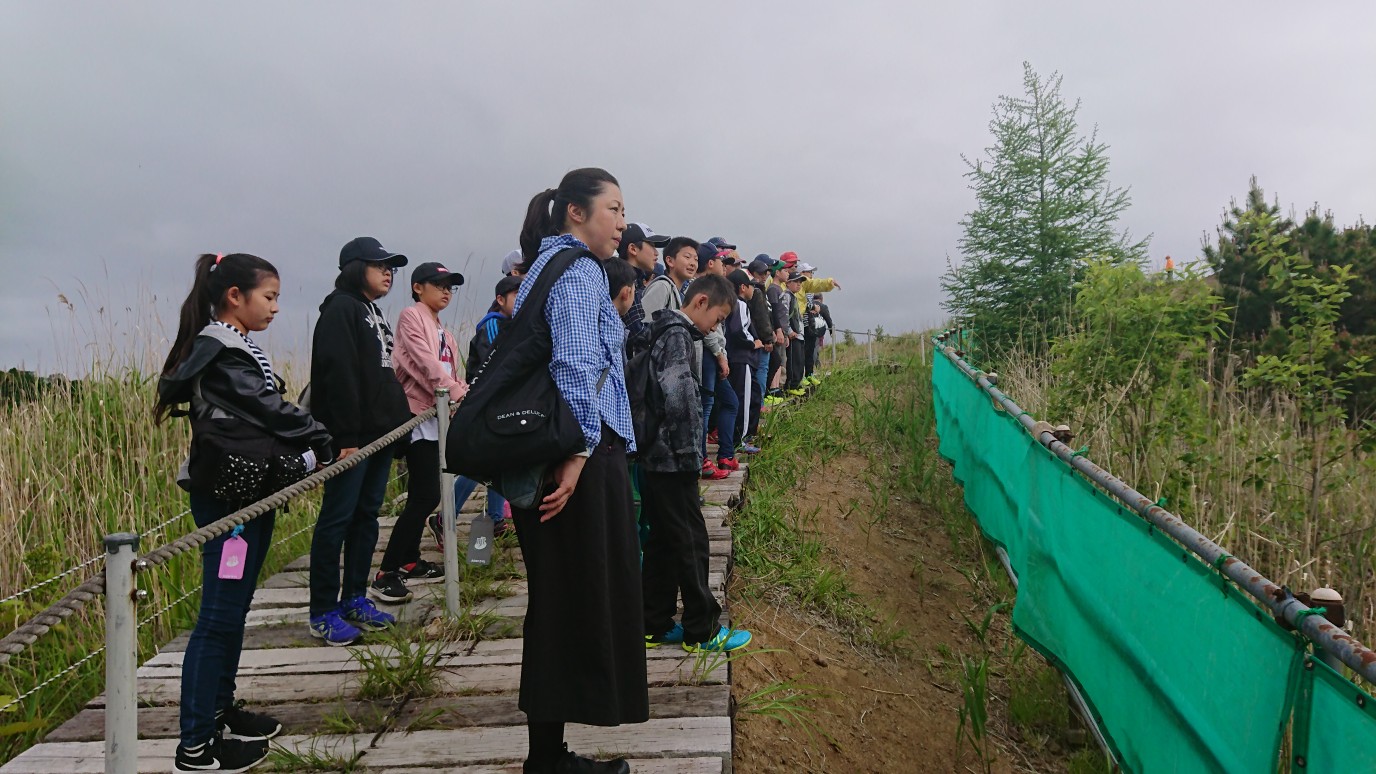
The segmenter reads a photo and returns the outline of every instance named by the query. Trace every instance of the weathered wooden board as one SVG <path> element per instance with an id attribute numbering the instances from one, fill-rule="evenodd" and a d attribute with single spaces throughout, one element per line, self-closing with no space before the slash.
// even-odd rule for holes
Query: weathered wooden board
<path id="1" fill-rule="evenodd" d="M 392 727 L 404 728 L 421 717 L 426 719 L 428 728 L 460 728 L 474 726 L 516 726 L 525 723 L 525 715 L 519 708 L 516 693 L 486 695 L 433 697 L 409 702 Z M 725 685 L 686 686 L 655 686 L 649 689 L 651 718 L 702 717 L 725 716 L 729 714 L 730 688 Z M 285 734 L 310 734 L 322 728 L 325 716 L 346 716 L 362 723 L 369 723 L 382 711 L 377 703 L 348 700 L 340 702 L 295 702 L 259 707 L 283 723 Z M 104 737 L 104 708 L 88 708 L 46 736 L 46 742 L 97 741 Z M 142 708 L 139 712 L 139 735 L 144 739 L 176 737 L 179 733 L 179 707 L 172 705 Z"/>
<path id="2" fill-rule="evenodd" d="M 366 749 L 364 761 L 371 771 L 409 768 L 451 769 L 460 766 L 520 760 L 525 757 L 527 740 L 523 727 L 476 727 L 450 730 L 431 730 L 384 736 L 375 747 L 368 748 L 372 735 L 284 736 L 277 741 L 284 748 L 326 755 L 348 755 Z M 586 755 L 669 758 L 725 758 L 731 755 L 731 719 L 726 717 L 650 719 L 647 723 L 604 728 L 569 724 L 564 735 L 571 749 Z M 42 743 L 21 754 L 0 771 L 34 774 L 80 774 L 104 772 L 103 742 Z M 138 772 L 162 772 L 170 770 L 176 739 L 140 740 Z"/>

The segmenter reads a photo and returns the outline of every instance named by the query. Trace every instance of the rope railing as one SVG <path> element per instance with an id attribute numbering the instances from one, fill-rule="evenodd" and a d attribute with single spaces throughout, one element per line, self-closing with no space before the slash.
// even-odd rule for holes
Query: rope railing
<path id="1" fill-rule="evenodd" d="M 161 565 L 179 555 L 190 551 L 242 524 L 280 507 L 292 499 L 351 469 L 364 460 L 410 433 L 415 427 L 436 416 L 436 408 L 431 408 L 399 426 L 348 457 L 329 466 L 244 508 L 174 540 L 149 552 L 135 561 L 135 569 L 140 571 Z M 106 590 L 105 574 L 102 570 L 26 621 L 0 640 L 0 665 L 6 664 L 14 656 L 22 653 L 64 620 L 80 610 Z M 64 573 L 70 574 L 91 563 L 87 562 Z M 170 520 L 144 534 L 165 526 Z"/>
<path id="2" fill-rule="evenodd" d="M 68 576 L 75 574 L 105 558 L 105 553 L 100 553 L 90 557 L 79 564 L 66 569 L 54 575 L 20 590 L 0 599 L 0 605 L 25 597 Z M 163 521 L 159 524 L 149 528 L 139 534 L 142 539 L 166 527 L 190 514 L 190 509 L 186 509 L 180 513 Z"/>

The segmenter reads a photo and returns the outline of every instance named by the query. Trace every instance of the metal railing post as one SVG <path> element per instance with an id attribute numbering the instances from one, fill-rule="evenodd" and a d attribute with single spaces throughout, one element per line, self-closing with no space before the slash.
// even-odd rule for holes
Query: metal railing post
<path id="1" fill-rule="evenodd" d="M 138 767 L 136 670 L 137 666 L 137 621 L 135 609 L 136 593 L 134 576 L 139 536 L 132 533 L 116 533 L 105 537 L 106 561 L 105 594 L 106 639 L 105 770 L 106 774 L 134 774 Z"/>
<path id="2" fill-rule="evenodd" d="M 921 365 L 925 367 L 927 363 L 926 354 L 926 342 L 925 333 L 920 335 L 920 344 L 919 349 L 921 360 Z"/>
<path id="3" fill-rule="evenodd" d="M 875 361 L 873 349 L 874 337 L 872 331 L 866 330 L 867 342 L 867 350 L 868 360 L 871 365 L 873 365 Z"/>
<path id="4" fill-rule="evenodd" d="M 454 475 L 446 471 L 446 448 L 450 417 L 449 389 L 440 387 L 436 391 L 437 418 L 439 429 L 438 445 L 440 464 L 441 518 L 444 537 L 443 558 L 445 573 L 445 590 L 446 612 L 451 617 L 458 617 L 460 610 L 459 566 L 457 554 L 457 537 L 454 495 Z"/>

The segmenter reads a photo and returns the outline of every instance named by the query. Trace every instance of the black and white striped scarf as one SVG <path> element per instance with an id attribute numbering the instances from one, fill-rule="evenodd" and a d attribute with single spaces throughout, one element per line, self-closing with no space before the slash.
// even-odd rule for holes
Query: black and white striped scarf
<path id="1" fill-rule="evenodd" d="M 241 337 L 260 367 L 270 389 L 276 391 L 276 379 L 269 360 L 259 347 L 246 335 L 233 326 L 216 319 L 214 323 L 232 331 Z"/>

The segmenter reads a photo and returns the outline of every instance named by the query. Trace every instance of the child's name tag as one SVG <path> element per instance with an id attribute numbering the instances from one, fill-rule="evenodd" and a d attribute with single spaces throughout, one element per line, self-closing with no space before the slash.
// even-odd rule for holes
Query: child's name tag
<path id="1" fill-rule="evenodd" d="M 247 541 L 236 535 L 227 540 L 224 544 L 218 574 L 219 579 L 238 580 L 243 578 L 244 568 L 246 561 L 248 546 Z"/>

